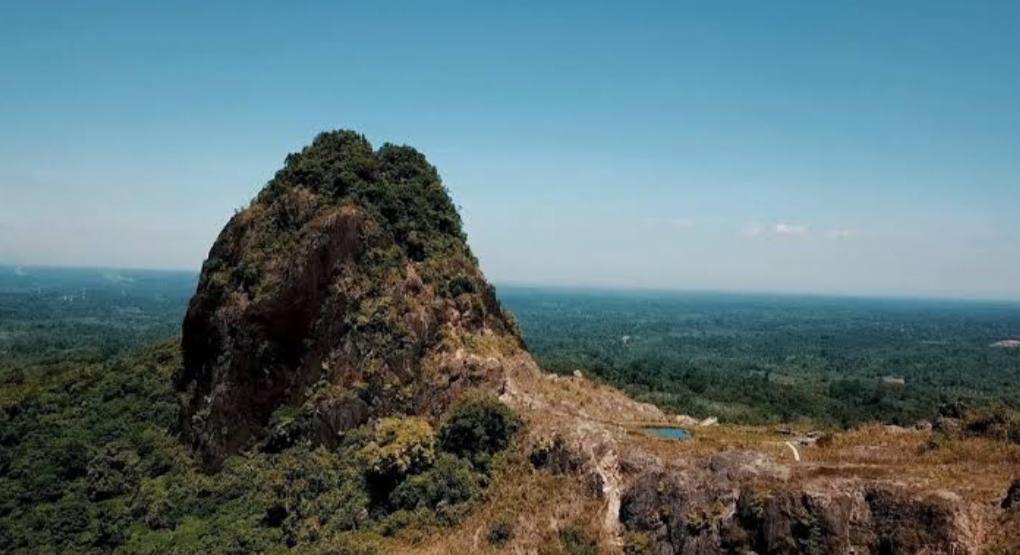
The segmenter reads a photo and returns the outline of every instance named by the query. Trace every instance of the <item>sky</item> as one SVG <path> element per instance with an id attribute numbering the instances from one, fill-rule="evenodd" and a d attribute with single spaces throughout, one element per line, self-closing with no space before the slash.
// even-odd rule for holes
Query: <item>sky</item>
<path id="1" fill-rule="evenodd" d="M 471 246 L 492 282 L 548 285 L 1020 299 L 1020 1 L 762 2 L 110 2 L 5 2 L 0 5 L 0 264 L 197 269 L 226 220 L 264 185 L 284 159 L 324 129 L 353 128 L 375 143 L 411 144 L 436 164 L 463 217 Z"/>

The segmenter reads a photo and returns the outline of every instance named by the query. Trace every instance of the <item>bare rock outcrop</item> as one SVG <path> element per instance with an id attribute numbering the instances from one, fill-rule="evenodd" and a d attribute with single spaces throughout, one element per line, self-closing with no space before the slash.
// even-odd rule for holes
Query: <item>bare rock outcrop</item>
<path id="1" fill-rule="evenodd" d="M 625 493 L 620 517 L 627 529 L 645 534 L 659 554 L 749 553 L 788 554 L 813 553 L 837 555 L 848 553 L 872 554 L 887 553 L 976 553 L 981 531 L 974 529 L 967 515 L 962 513 L 958 501 L 935 494 L 924 494 L 890 486 L 846 480 L 833 487 L 833 483 L 793 486 L 762 479 L 731 481 L 721 474 L 654 471 L 639 476 Z"/>

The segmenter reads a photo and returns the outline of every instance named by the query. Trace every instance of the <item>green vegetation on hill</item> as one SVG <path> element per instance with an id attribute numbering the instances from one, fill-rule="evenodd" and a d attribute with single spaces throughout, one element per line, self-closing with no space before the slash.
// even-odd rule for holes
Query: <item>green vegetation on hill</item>
<path id="1" fill-rule="evenodd" d="M 352 431 L 336 449 L 317 447 L 297 433 L 284 448 L 261 449 L 228 458 L 215 476 L 199 472 L 191 455 L 174 434 L 179 413 L 170 380 L 181 364 L 175 341 L 103 363 L 38 365 L 16 375 L 7 367 L 0 378 L 0 553 L 74 552 L 79 553 L 224 553 L 281 552 L 296 546 L 304 552 L 374 553 L 381 538 L 397 534 L 414 536 L 459 521 L 486 486 L 489 467 L 472 462 L 505 449 L 516 427 L 507 425 L 507 409 L 492 398 L 477 398 L 469 414 L 455 408 L 436 432 L 425 420 L 391 417 Z M 488 444 L 466 449 L 461 429 L 495 432 Z"/>
<path id="2" fill-rule="evenodd" d="M 461 230 L 460 216 L 441 183 L 439 174 L 420 152 L 408 146 L 399 146 L 387 143 L 375 151 L 363 136 L 351 131 L 321 133 L 310 146 L 287 157 L 286 164 L 256 201 L 265 204 L 297 187 L 305 188 L 333 202 L 350 202 L 375 213 L 394 234 L 396 243 L 403 246 L 412 260 L 422 260 L 428 255 L 440 254 L 452 248 L 463 248 L 465 237 Z"/>
<path id="3" fill-rule="evenodd" d="M 228 226 L 227 238 L 234 241 L 240 232 L 245 243 L 240 261 L 234 261 L 228 281 L 235 286 L 263 288 L 275 285 L 275 274 L 288 269 L 271 266 L 304 242 L 323 241 L 321 237 L 308 237 L 308 224 L 330 207 L 347 206 L 358 209 L 371 224 L 363 232 L 384 237 L 366 238 L 370 251 L 364 257 L 380 269 L 399 262 L 403 255 L 413 261 L 456 256 L 471 257 L 461 226 L 461 219 L 436 170 L 421 153 L 411 147 L 385 144 L 376 151 L 361 134 L 344 130 L 322 133 L 299 152 L 288 155 L 284 166 L 251 203 L 235 220 L 243 219 L 242 232 L 234 231 Z M 216 248 L 206 264 L 214 270 L 225 263 Z M 388 252 L 394 245 L 400 252 Z M 304 265 L 307 261 L 292 261 Z"/>

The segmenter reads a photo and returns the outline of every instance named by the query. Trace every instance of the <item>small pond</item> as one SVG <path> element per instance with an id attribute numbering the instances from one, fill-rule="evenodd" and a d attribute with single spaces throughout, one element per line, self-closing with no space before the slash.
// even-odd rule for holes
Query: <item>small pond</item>
<path id="1" fill-rule="evenodd" d="M 690 433 L 686 430 L 681 428 L 668 426 L 660 426 L 656 427 L 648 427 L 644 428 L 645 432 L 657 438 L 675 440 L 684 440 L 690 438 Z"/>

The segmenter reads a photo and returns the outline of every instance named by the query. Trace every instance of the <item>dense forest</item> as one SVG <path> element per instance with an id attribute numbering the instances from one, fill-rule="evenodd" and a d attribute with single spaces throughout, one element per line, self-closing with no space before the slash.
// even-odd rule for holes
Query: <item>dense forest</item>
<path id="1" fill-rule="evenodd" d="M 178 335 L 188 300 L 194 292 L 198 276 L 191 272 L 99 270 L 95 269 L 39 268 L 26 269 L 0 266 L 0 366 L 22 366 L 43 363 L 98 362 L 137 347 Z"/>
<path id="2" fill-rule="evenodd" d="M 997 341 L 1020 336 L 1020 305 L 1005 303 L 921 300 L 651 292 L 647 293 L 501 287 L 500 298 L 517 317 L 529 348 L 545 369 L 565 374 L 580 369 L 664 408 L 701 417 L 718 416 L 729 421 L 755 423 L 804 420 L 817 425 L 847 426 L 873 420 L 906 425 L 931 417 L 939 405 L 954 400 L 1020 407 L 1020 349 L 991 346 Z"/>
<path id="3" fill-rule="evenodd" d="M 282 409 L 273 415 L 269 436 L 251 451 L 227 459 L 217 475 L 203 473 L 180 437 L 178 402 L 171 383 L 182 362 L 177 334 L 186 303 L 195 288 L 195 275 L 180 273 L 0 269 L 0 553 L 273 553 L 297 548 L 304 553 L 385 553 L 378 545 L 391 536 L 417 538 L 461 520 L 501 469 L 504 453 L 521 424 L 517 416 L 492 398 L 469 394 L 450 409 L 435 428 L 420 417 L 385 418 L 350 432 L 335 450 L 311 444 L 303 433 L 304 422 L 297 411 Z"/>
<path id="4" fill-rule="evenodd" d="M 929 417 L 940 403 L 960 399 L 1020 407 L 1020 349 L 991 346 L 997 341 L 1020 337 L 1020 305 L 1014 303 L 695 293 L 638 292 L 502 287 L 497 290 L 503 303 L 517 318 L 530 350 L 547 370 L 566 374 L 579 369 L 667 409 L 697 416 L 719 416 L 730 421 L 753 423 L 799 420 L 845 426 L 871 420 L 905 424 Z M 0 268 L 0 369 L 15 374 L 40 364 L 95 363 L 177 335 L 188 299 L 194 293 L 197 276 L 189 272 L 46 269 Z"/>
<path id="5" fill-rule="evenodd" d="M 939 404 L 958 399 L 1020 407 L 1020 349 L 991 346 L 1001 340 L 1020 337 L 1020 304 L 986 302 L 655 292 L 633 292 L 502 287 L 497 290 L 503 303 L 517 317 L 529 348 L 546 370 L 563 373 L 580 370 L 672 411 L 748 423 L 804 420 L 843 427 L 870 420 L 907 424 L 930 417 Z M 187 302 L 194 292 L 197 276 L 188 272 L 166 272 L 6 268 L 0 268 L 0 368 L 10 376 L 37 366 L 95 363 L 177 335 Z"/>

